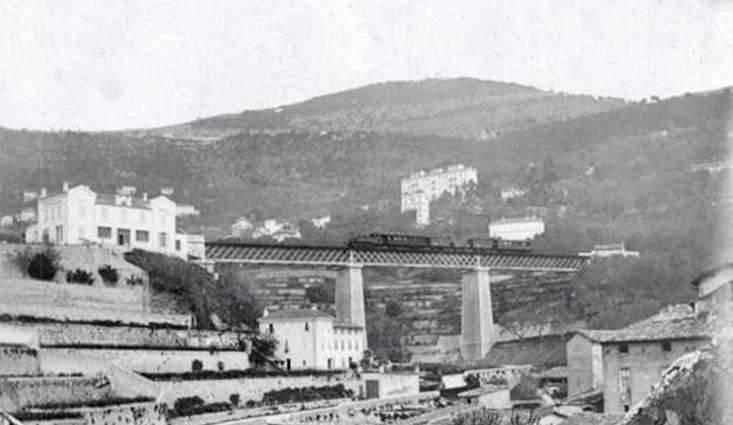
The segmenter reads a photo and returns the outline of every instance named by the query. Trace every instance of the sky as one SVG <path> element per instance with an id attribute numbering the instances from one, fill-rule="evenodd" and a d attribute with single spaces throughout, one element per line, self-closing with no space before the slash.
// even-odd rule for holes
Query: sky
<path id="1" fill-rule="evenodd" d="M 0 126 L 15 128 L 103 130 L 163 126 L 218 114 L 277 106 L 376 82 L 433 78 L 469 77 L 525 84 L 548 90 L 639 99 L 655 95 L 663 97 L 733 85 L 733 0 L 471 0 L 362 0 L 0 0 Z"/>

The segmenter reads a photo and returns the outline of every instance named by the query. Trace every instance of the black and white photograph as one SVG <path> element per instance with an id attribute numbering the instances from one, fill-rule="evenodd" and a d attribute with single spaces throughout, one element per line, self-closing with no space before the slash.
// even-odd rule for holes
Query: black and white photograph
<path id="1" fill-rule="evenodd" d="M 733 425 L 733 0 L 0 0 L 0 425 Z"/>

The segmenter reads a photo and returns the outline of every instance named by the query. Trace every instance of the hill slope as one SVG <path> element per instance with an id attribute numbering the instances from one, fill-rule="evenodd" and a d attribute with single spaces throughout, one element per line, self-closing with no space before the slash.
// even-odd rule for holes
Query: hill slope
<path id="1" fill-rule="evenodd" d="M 392 132 L 421 135 L 432 134 L 453 137 L 483 139 L 493 139 L 509 131 L 522 129 L 541 123 L 563 120 L 605 111 L 624 106 L 624 101 L 617 99 L 547 92 L 516 84 L 460 78 L 456 79 L 434 79 L 410 82 L 390 82 L 371 85 L 315 98 L 304 102 L 277 108 L 211 117 L 180 125 L 155 130 L 154 134 L 178 137 L 221 137 L 244 131 L 265 131 L 274 132 L 294 130 L 309 131 L 369 131 Z M 152 133 L 143 131 L 134 134 Z"/>

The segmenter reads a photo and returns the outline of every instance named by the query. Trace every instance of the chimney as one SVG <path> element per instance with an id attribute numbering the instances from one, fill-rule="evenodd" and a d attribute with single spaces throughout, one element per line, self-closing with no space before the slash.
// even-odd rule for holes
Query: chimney
<path id="1" fill-rule="evenodd" d="M 64 181 L 62 185 L 62 191 L 64 192 L 68 192 L 69 188 L 69 183 L 66 181 Z"/>
<path id="2" fill-rule="evenodd" d="M 47 196 L 47 188 L 43 187 L 40 192 L 40 197 L 42 198 Z"/>

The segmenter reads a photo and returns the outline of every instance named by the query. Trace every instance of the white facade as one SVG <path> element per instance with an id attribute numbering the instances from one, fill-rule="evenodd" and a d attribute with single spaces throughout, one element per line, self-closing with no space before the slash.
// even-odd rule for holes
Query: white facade
<path id="1" fill-rule="evenodd" d="M 470 183 L 477 184 L 477 172 L 475 168 L 470 167 L 466 167 L 462 164 L 458 164 L 444 169 L 440 168 L 427 171 L 422 171 L 413 174 L 401 181 L 401 212 L 414 210 L 418 210 L 425 201 L 420 198 L 426 198 L 428 203 L 438 198 L 442 195 L 447 192 L 455 195 L 461 188 Z"/>
<path id="2" fill-rule="evenodd" d="M 509 187 L 500 189 L 500 196 L 503 202 L 505 202 L 511 199 L 523 196 L 527 193 L 527 189 L 521 189 L 517 187 Z"/>
<path id="3" fill-rule="evenodd" d="M 182 240 L 188 240 L 188 235 L 176 235 L 176 204 L 165 196 L 159 196 L 149 200 L 146 195 L 140 198 L 121 192 L 115 195 L 97 194 L 86 185 L 79 185 L 69 189 L 65 183 L 63 192 L 38 198 L 36 207 L 37 222 L 26 229 L 26 242 L 32 243 L 45 242 L 56 244 L 79 244 L 85 242 L 90 242 L 123 247 L 128 249 L 137 248 L 169 254 L 187 258 L 188 253 Z"/>
<path id="4" fill-rule="evenodd" d="M 176 217 L 199 216 L 201 212 L 193 205 L 179 204 L 176 208 Z"/>
<path id="5" fill-rule="evenodd" d="M 489 224 L 489 236 L 493 238 L 498 238 L 506 240 L 521 241 L 528 240 L 544 233 L 545 229 L 544 221 L 540 218 L 532 217 L 527 218 L 522 218 L 504 219 L 493 221 Z"/>
<path id="6" fill-rule="evenodd" d="M 358 363 L 362 358 L 363 354 L 364 328 L 355 325 L 335 323 L 335 317 L 319 311 L 311 309 L 299 309 L 295 310 L 281 310 L 270 313 L 266 311 L 260 322 L 260 333 L 273 335 L 278 340 L 278 347 L 275 355 L 286 369 L 347 369 L 352 362 Z"/>
<path id="7" fill-rule="evenodd" d="M 638 258 L 640 255 L 639 251 L 629 251 L 625 249 L 624 243 L 618 243 L 620 244 L 595 245 L 592 251 L 588 252 L 580 253 L 577 255 L 592 258 L 600 258 L 621 257 L 625 258 L 629 257 Z"/>

